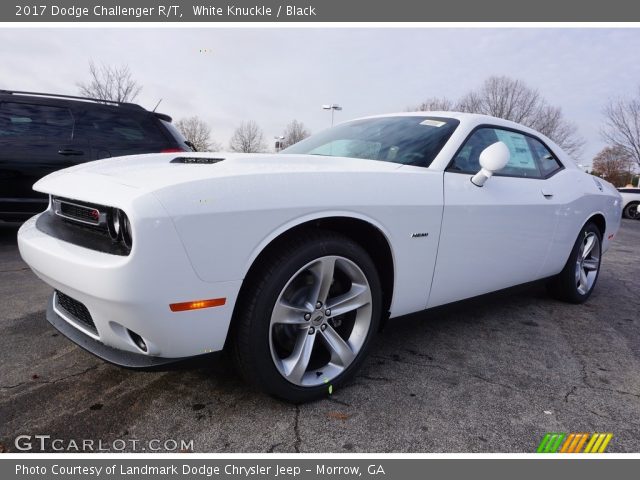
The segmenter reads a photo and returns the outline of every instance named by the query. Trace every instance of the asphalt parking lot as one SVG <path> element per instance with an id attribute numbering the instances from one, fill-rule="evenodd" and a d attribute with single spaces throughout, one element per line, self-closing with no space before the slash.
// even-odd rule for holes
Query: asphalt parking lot
<path id="1" fill-rule="evenodd" d="M 108 446 L 118 439 L 127 441 L 127 449 L 137 441 L 193 440 L 194 451 L 205 452 L 533 452 L 545 432 L 613 432 L 609 452 L 640 452 L 640 221 L 625 220 L 612 248 L 604 257 L 599 282 L 590 300 L 583 306 L 563 304 L 549 298 L 541 284 L 534 284 L 391 321 L 377 339 L 372 354 L 355 380 L 326 399 L 301 406 L 288 405 L 251 390 L 238 380 L 224 358 L 214 357 L 156 371 L 131 371 L 106 364 L 67 341 L 46 322 L 44 309 L 51 289 L 37 279 L 20 259 L 15 240 L 17 228 L 0 225 L 0 451 L 17 451 L 13 440 L 19 435 L 46 435 L 63 440 L 58 446 L 90 439 Z"/>

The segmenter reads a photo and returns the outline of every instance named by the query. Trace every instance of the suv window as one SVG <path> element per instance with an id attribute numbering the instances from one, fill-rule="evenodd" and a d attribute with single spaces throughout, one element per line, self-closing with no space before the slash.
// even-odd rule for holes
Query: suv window
<path id="1" fill-rule="evenodd" d="M 191 150 L 195 151 L 195 146 L 184 137 L 183 135 L 171 122 L 161 119 L 160 122 L 173 137 L 177 142 L 180 147 L 186 146 Z"/>
<path id="2" fill-rule="evenodd" d="M 136 115 L 125 115 L 121 110 L 116 113 L 106 110 L 85 110 L 78 119 L 79 127 L 88 138 L 95 143 L 114 144 L 118 145 L 127 144 L 145 144 L 166 143 L 166 140 L 153 118 Z"/>
<path id="3" fill-rule="evenodd" d="M 15 137 L 40 137 L 49 138 L 53 137 L 64 140 L 72 138 L 74 129 L 74 119 L 69 109 L 55 106 L 9 102 L 2 102 L 0 106 L 0 138 Z"/>
<path id="4" fill-rule="evenodd" d="M 551 152 L 537 139 L 528 135 L 515 131 L 498 128 L 483 127 L 475 130 L 458 152 L 452 161 L 449 170 L 464 173 L 475 173 L 480 170 L 479 157 L 481 152 L 486 148 L 496 142 L 501 141 L 507 145 L 511 154 L 509 163 L 495 175 L 529 178 L 545 178 L 563 167 Z"/>

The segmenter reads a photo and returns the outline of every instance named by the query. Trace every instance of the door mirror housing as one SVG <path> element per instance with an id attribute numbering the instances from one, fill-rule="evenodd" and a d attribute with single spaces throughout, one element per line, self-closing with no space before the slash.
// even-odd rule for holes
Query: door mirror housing
<path id="1" fill-rule="evenodd" d="M 499 141 L 489 146 L 482 151 L 479 157 L 479 162 L 482 169 L 471 178 L 471 182 L 478 187 L 482 187 L 484 184 L 495 172 L 500 170 L 506 166 L 510 159 L 510 150 L 504 142 Z"/>

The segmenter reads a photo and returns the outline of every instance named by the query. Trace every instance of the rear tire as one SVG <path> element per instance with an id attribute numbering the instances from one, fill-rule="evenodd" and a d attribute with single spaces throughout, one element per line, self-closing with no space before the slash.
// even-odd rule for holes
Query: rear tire
<path id="1" fill-rule="evenodd" d="M 308 230 L 286 240 L 266 254 L 248 278 L 237 304 L 230 344 L 232 357 L 241 375 L 249 382 L 273 396 L 296 403 L 308 401 L 329 394 L 353 375 L 361 364 L 369 349 L 372 338 L 378 330 L 381 316 L 382 294 L 377 268 L 365 250 L 349 238 L 333 232 Z"/>
<path id="2" fill-rule="evenodd" d="M 598 227 L 592 222 L 588 222 L 581 230 L 565 266 L 559 274 L 548 281 L 547 288 L 550 294 L 557 299 L 571 303 L 579 304 L 585 302 L 591 294 L 596 284 L 599 275 L 601 260 L 602 235 Z"/>

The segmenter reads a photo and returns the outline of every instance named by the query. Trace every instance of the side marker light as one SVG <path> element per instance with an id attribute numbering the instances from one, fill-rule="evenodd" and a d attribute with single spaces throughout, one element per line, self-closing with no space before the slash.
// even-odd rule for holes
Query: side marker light
<path id="1" fill-rule="evenodd" d="M 226 298 L 215 298 L 217 299 L 199 300 L 187 302 L 175 303 L 169 305 L 171 312 L 178 312 L 192 310 L 215 307 L 222 306 L 226 304 Z"/>

